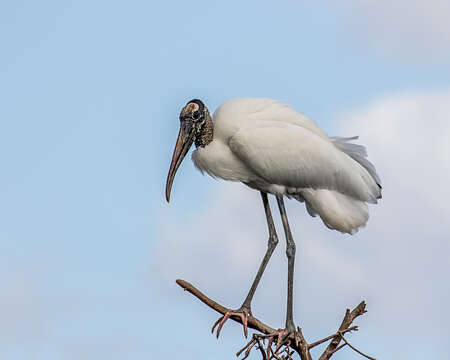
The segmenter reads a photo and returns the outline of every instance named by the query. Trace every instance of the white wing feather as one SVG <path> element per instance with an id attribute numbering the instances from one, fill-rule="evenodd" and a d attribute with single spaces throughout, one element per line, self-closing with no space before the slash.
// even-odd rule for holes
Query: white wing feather
<path id="1" fill-rule="evenodd" d="M 285 186 L 287 195 L 297 193 L 304 188 L 333 190 L 352 197 L 358 200 L 375 203 L 379 195 L 379 187 L 365 168 L 334 146 L 332 142 L 321 137 L 302 127 L 288 123 L 269 121 L 257 121 L 250 127 L 242 127 L 229 141 L 229 146 L 233 153 L 259 176 L 270 184 Z"/>
<path id="2" fill-rule="evenodd" d="M 280 192 L 288 196 L 292 196 L 301 201 L 305 200 L 308 213 L 313 216 L 319 215 L 326 226 L 339 231 L 352 234 L 366 224 L 369 216 L 366 202 L 376 203 L 381 194 L 380 189 L 376 181 L 366 168 L 338 148 L 329 140 L 319 136 L 305 128 L 288 123 L 265 121 L 258 121 L 254 126 L 241 128 L 229 141 L 229 146 L 232 152 L 262 180 L 247 184 L 253 187 L 263 189 L 267 185 L 267 191 L 275 193 Z"/>

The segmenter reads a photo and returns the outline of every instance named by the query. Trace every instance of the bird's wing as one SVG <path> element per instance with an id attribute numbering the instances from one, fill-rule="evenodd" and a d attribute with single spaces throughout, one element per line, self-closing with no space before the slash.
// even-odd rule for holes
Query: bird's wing
<path id="1" fill-rule="evenodd" d="M 229 145 L 232 152 L 254 172 L 269 184 L 285 186 L 287 194 L 300 193 L 301 189 L 324 189 L 336 191 L 362 201 L 375 202 L 380 194 L 380 189 L 367 170 L 357 162 L 339 149 L 329 140 L 301 126 L 295 124 L 276 121 L 256 121 L 240 128 L 229 140 Z"/>

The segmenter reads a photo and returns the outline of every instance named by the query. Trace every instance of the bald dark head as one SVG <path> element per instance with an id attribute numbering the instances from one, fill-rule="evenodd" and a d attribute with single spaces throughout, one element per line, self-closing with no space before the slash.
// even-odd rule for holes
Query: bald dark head
<path id="1" fill-rule="evenodd" d="M 180 116 L 180 121 L 186 120 L 189 119 L 195 121 L 199 119 L 204 115 L 205 107 L 204 103 L 201 100 L 197 99 L 193 99 L 186 104 L 181 111 Z"/>

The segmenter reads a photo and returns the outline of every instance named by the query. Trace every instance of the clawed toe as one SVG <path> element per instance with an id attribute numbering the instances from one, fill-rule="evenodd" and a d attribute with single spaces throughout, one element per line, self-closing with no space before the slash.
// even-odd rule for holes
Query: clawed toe
<path id="1" fill-rule="evenodd" d="M 241 309 L 233 310 L 229 310 L 220 318 L 215 322 L 211 330 L 213 334 L 215 329 L 217 325 L 217 329 L 216 336 L 218 338 L 219 336 L 223 326 L 228 319 L 233 316 L 236 316 L 240 318 L 243 325 L 243 329 L 245 338 L 247 338 L 248 334 L 248 318 L 251 314 L 250 310 L 246 308 L 239 308 Z"/>

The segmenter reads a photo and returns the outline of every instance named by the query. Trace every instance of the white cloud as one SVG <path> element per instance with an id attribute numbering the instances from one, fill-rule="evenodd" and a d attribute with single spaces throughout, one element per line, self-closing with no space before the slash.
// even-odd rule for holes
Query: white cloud
<path id="1" fill-rule="evenodd" d="M 416 335 L 417 325 L 426 330 L 425 339 L 437 349 L 450 334 L 450 312 L 447 308 L 450 298 L 448 283 L 450 244 L 450 190 L 450 90 L 432 93 L 407 93 L 383 97 L 358 110 L 352 111 L 339 117 L 334 135 L 349 136 L 359 134 L 361 143 L 367 146 L 370 158 L 376 165 L 384 185 L 383 198 L 378 205 L 370 207 L 371 217 L 367 227 L 354 236 L 348 236 L 326 229 L 320 220 L 308 217 L 302 204 L 289 200 L 287 208 L 297 245 L 296 280 L 296 314 L 312 337 L 322 335 L 337 325 L 335 316 L 340 316 L 345 307 L 354 305 L 363 298 L 367 299 L 370 310 L 366 325 L 374 324 L 381 341 L 396 345 L 393 338 Z M 181 277 L 194 282 L 218 300 L 230 306 L 238 306 L 243 299 L 266 248 L 267 231 L 262 205 L 258 193 L 240 185 L 220 182 L 215 184 L 215 194 L 202 210 L 181 223 L 176 218 L 167 216 L 167 211 L 162 210 L 161 239 L 154 253 L 154 265 L 158 273 L 171 280 Z M 279 245 L 255 297 L 256 313 L 265 319 L 281 324 L 284 314 L 286 268 L 284 234 L 278 222 Z M 272 202 L 273 215 L 278 218 L 277 206 Z"/>
<path id="2" fill-rule="evenodd" d="M 450 57 L 450 23 L 447 18 L 450 13 L 450 2 L 446 0 L 432 0 L 428 1 L 414 0 L 401 0 L 393 1 L 381 0 L 377 1 L 373 0 L 346 0 L 337 2 L 329 1 L 329 5 L 333 8 L 333 13 L 338 15 L 337 24 L 348 33 L 357 38 L 361 46 L 390 55 L 406 58 L 411 56 L 422 59 L 430 60 L 438 60 L 442 57 Z"/>

